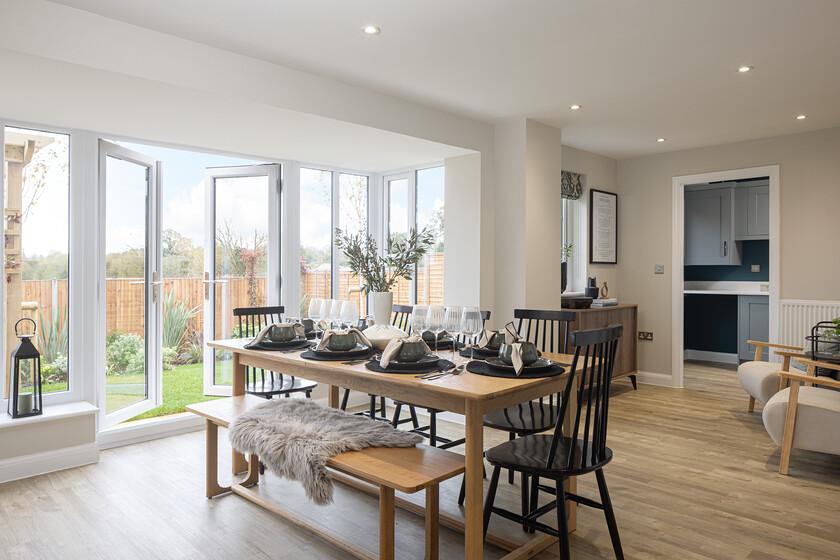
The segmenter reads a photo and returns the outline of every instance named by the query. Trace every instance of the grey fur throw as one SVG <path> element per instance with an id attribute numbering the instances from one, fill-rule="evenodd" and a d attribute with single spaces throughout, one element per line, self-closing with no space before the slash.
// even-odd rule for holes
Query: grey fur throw
<path id="1" fill-rule="evenodd" d="M 398 430 L 385 422 L 372 420 L 320 405 L 309 399 L 278 399 L 270 400 L 238 417 L 230 426 L 229 437 L 232 447 L 243 453 L 257 455 L 266 467 L 280 476 L 301 482 L 309 498 L 318 504 L 332 503 L 332 484 L 327 473 L 326 464 L 329 458 L 347 451 L 358 450 L 368 447 L 411 447 L 423 440 L 420 435 Z"/>

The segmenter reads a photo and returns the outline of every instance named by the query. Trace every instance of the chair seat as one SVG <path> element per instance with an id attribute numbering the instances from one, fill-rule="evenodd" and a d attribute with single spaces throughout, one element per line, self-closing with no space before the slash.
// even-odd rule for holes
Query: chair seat
<path id="1" fill-rule="evenodd" d="M 572 476 L 590 472 L 607 464 L 612 458 L 612 451 L 606 447 L 605 460 L 598 462 L 592 462 L 591 452 L 587 451 L 587 456 L 581 465 L 580 455 L 583 443 L 578 439 L 572 448 L 576 456 L 571 469 L 567 468 L 568 458 L 566 451 L 569 447 L 569 439 L 565 438 L 557 450 L 552 468 L 546 468 L 546 463 L 552 441 L 552 435 L 529 435 L 500 444 L 485 453 L 486 458 L 492 465 L 526 472 L 548 478 L 556 478 L 560 476 Z"/>
<path id="2" fill-rule="evenodd" d="M 762 403 L 766 403 L 772 396 L 778 392 L 779 386 L 779 378 L 778 373 L 781 368 L 779 363 L 758 361 L 748 361 L 739 365 L 737 370 L 736 377 L 746 392 L 757 400 Z"/>
<path id="3" fill-rule="evenodd" d="M 548 403 L 541 403 L 537 401 L 530 401 L 485 414 L 483 422 L 484 426 L 523 435 L 534 434 L 546 431 L 554 427 L 560 411 L 559 407 Z"/>
<path id="4" fill-rule="evenodd" d="M 246 393 L 260 396 L 279 395 L 313 391 L 318 384 L 316 382 L 298 377 L 294 377 L 287 375 L 280 376 L 275 374 L 273 381 L 270 375 L 266 374 L 265 380 L 258 379 L 251 383 L 246 384 Z"/>
<path id="5" fill-rule="evenodd" d="M 840 424 L 840 391 L 817 387 L 801 386 L 799 392 L 793 448 L 832 454 L 840 454 L 840 432 L 837 428 Z M 776 444 L 781 445 L 783 437 L 785 419 L 789 398 L 790 388 L 778 392 L 767 401 L 762 412 L 762 418 L 766 430 Z"/>

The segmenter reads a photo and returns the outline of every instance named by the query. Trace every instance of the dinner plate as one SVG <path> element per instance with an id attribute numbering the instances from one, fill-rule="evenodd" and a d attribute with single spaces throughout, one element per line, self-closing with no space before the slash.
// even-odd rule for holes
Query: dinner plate
<path id="1" fill-rule="evenodd" d="M 523 371 L 543 371 L 552 368 L 555 364 L 555 362 L 544 358 L 538 358 L 535 362 L 524 366 Z M 485 360 L 489 365 L 495 368 L 512 371 L 516 371 L 513 365 L 508 364 L 499 358 L 495 358 L 489 358 Z"/>
<path id="2" fill-rule="evenodd" d="M 281 341 L 272 341 L 264 340 L 257 344 L 252 342 L 245 345 L 245 348 L 252 349 L 277 350 L 283 350 L 307 347 L 310 343 L 310 341 L 304 338 L 297 338 L 292 340 L 280 342 Z"/>
<path id="3" fill-rule="evenodd" d="M 494 350 L 493 349 L 476 347 L 472 350 L 474 350 L 474 356 L 482 358 L 497 357 L 499 352 L 498 348 Z M 462 357 L 471 358 L 470 353 L 471 349 L 464 347 L 460 352 Z"/>
<path id="4" fill-rule="evenodd" d="M 321 350 L 313 349 L 313 353 L 320 356 L 327 356 L 347 358 L 365 355 L 371 351 L 371 348 L 360 343 L 357 343 L 355 348 L 350 350 L 342 351 L 331 350 L 327 348 Z"/>
<path id="5" fill-rule="evenodd" d="M 390 360 L 389 365 L 387 369 L 404 370 L 409 370 L 419 368 L 426 368 L 435 364 L 440 360 L 439 356 L 432 354 L 427 354 L 419 360 L 413 361 L 404 361 L 397 359 Z M 376 355 L 373 359 L 378 363 L 381 359 L 381 355 Z"/>

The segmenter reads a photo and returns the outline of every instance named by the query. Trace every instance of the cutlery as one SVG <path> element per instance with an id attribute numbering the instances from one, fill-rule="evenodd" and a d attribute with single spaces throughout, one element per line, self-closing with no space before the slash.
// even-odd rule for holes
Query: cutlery
<path id="1" fill-rule="evenodd" d="M 345 365 L 356 365 L 364 363 L 368 361 L 367 357 L 364 359 L 359 359 L 342 362 Z"/>
<path id="2" fill-rule="evenodd" d="M 452 375 L 458 375 L 463 372 L 465 368 L 464 363 L 462 365 L 455 367 L 449 369 L 442 372 L 435 372 L 431 374 L 428 374 L 418 377 L 422 380 L 435 380 L 445 376 Z"/>

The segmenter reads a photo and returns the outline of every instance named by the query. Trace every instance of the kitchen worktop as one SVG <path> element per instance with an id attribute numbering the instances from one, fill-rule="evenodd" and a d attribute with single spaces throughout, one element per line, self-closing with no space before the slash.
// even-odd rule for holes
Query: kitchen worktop
<path id="1" fill-rule="evenodd" d="M 769 283 L 765 282 L 729 281 L 686 281 L 684 284 L 684 294 L 728 295 L 744 295 L 769 296 Z"/>

